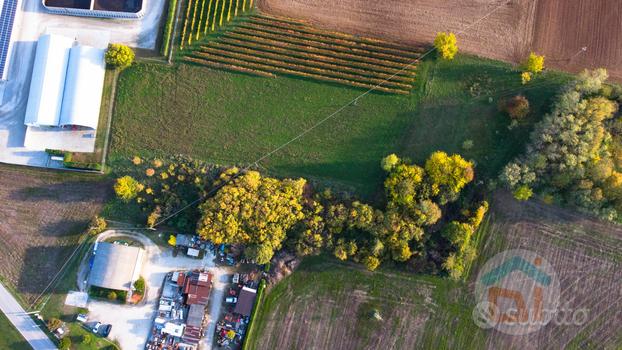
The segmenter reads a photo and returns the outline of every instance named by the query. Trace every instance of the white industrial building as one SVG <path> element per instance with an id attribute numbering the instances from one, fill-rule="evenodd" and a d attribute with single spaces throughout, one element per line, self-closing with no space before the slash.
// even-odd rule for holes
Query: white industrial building
<path id="1" fill-rule="evenodd" d="M 30 127 L 44 128 L 73 127 L 83 127 L 93 129 L 97 129 L 100 112 L 105 73 L 105 50 L 82 45 L 70 38 L 53 34 L 44 34 L 38 40 L 24 124 Z"/>

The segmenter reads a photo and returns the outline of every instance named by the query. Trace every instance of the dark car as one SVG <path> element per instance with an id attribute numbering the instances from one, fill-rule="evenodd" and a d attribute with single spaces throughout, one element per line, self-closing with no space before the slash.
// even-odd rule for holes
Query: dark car
<path id="1" fill-rule="evenodd" d="M 101 325 L 101 330 L 99 334 L 103 337 L 108 337 L 108 336 L 110 333 L 112 326 L 113 325 L 107 324 L 102 326 Z"/>

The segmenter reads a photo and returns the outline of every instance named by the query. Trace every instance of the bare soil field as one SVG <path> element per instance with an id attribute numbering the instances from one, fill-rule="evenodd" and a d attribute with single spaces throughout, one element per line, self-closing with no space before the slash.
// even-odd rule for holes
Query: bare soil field
<path id="1" fill-rule="evenodd" d="M 622 0 L 538 0 L 532 47 L 535 51 L 545 54 L 549 66 L 572 72 L 580 71 L 585 68 L 593 68 L 606 67 L 610 75 L 618 80 L 622 79 Z M 584 52 L 580 49 L 584 47 L 588 49 Z"/>
<path id="2" fill-rule="evenodd" d="M 496 59 L 515 61 L 526 55 L 530 40 L 536 2 L 523 0 L 509 2 L 497 0 L 415 0 L 411 1 L 399 0 L 374 1 L 362 0 L 345 0 L 328 2 L 321 0 L 259 0 L 258 5 L 261 10 L 268 13 L 302 19 L 318 26 L 333 30 L 380 38 L 413 45 L 430 44 L 438 31 L 449 31 L 457 33 L 460 48 L 465 51 Z M 489 13 L 486 18 L 473 25 L 477 20 Z"/>
<path id="3" fill-rule="evenodd" d="M 98 213 L 109 196 L 111 185 L 99 176 L 78 174 L 4 165 L 0 165 L 0 277 L 5 285 L 18 293 L 23 302 L 30 302 L 44 289 L 76 246 L 80 236 L 84 231 L 92 217 Z"/>
<path id="4" fill-rule="evenodd" d="M 537 253 L 551 263 L 559 278 L 561 294 L 559 310 L 554 319 L 571 323 L 551 322 L 536 332 L 521 336 L 508 336 L 493 330 L 489 335 L 487 344 L 489 349 L 618 349 L 622 342 L 622 250 L 622 227 L 602 222 L 587 216 L 534 201 L 519 203 L 507 193 L 496 193 L 494 203 L 494 216 L 482 258 L 491 256 L 506 249 L 526 249 Z M 587 310 L 585 320 L 574 324 L 572 320 L 573 310 Z M 579 314 L 577 321 L 583 317 Z"/>
<path id="5" fill-rule="evenodd" d="M 518 63 L 532 50 L 547 56 L 547 67 L 575 72 L 586 68 L 607 67 L 612 77 L 618 80 L 622 79 L 622 0 L 616 0 L 448 0 L 441 1 L 431 0 L 388 0 L 384 1 L 346 0 L 328 2 L 320 0 L 258 0 L 259 8 L 266 13 L 297 18 L 327 29 L 386 39 L 406 44 L 430 44 L 438 31 L 450 31 L 457 34 L 460 49 L 464 52 L 501 60 Z M 587 52 L 580 52 L 582 47 L 587 47 Z"/>

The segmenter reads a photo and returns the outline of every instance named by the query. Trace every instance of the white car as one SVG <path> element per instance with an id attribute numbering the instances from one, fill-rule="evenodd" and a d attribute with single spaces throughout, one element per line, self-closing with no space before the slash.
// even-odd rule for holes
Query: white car
<path id="1" fill-rule="evenodd" d="M 78 314 L 76 318 L 76 319 L 78 322 L 82 322 L 83 323 L 87 321 L 88 317 L 87 315 L 83 314 Z"/>
<path id="2" fill-rule="evenodd" d="M 237 303 L 237 297 L 227 297 L 226 299 L 226 303 L 233 304 Z"/>

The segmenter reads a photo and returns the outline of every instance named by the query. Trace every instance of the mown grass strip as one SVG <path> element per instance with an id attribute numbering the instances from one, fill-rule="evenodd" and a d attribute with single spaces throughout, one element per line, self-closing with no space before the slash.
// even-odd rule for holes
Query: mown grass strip
<path id="1" fill-rule="evenodd" d="M 391 55 L 398 57 L 407 57 L 411 59 L 415 59 L 419 57 L 420 53 L 410 51 L 403 49 L 397 49 L 390 47 L 385 47 L 380 44 L 370 44 L 348 38 L 338 38 L 331 36 L 327 36 L 322 34 L 307 30 L 303 27 L 290 26 L 288 27 L 282 27 L 276 26 L 271 23 L 264 23 L 254 20 L 251 18 L 245 26 L 252 28 L 260 29 L 278 34 L 295 36 L 310 39 L 321 42 L 328 43 L 337 43 L 335 44 L 350 46 L 370 51 Z"/>
<path id="2" fill-rule="evenodd" d="M 275 46 L 254 42 L 225 37 L 220 37 L 219 42 L 264 52 L 268 52 L 302 58 L 312 58 L 318 61 L 351 67 L 363 69 L 387 75 L 394 75 L 404 81 L 409 82 L 414 81 L 414 66 L 412 70 L 400 70 L 392 67 L 388 67 L 376 64 L 371 64 L 354 60 L 345 59 L 316 53 L 293 47 L 283 47 Z"/>
<path id="3" fill-rule="evenodd" d="M 258 36 L 250 34 L 231 32 L 227 32 L 223 34 L 226 37 L 253 42 L 291 49 L 303 52 L 310 52 L 343 59 L 347 59 L 370 64 L 374 64 L 394 69 L 400 70 L 404 68 L 405 64 L 364 56 L 363 56 L 346 51 L 333 51 L 329 49 L 318 48 L 298 43 L 285 42 L 271 38 L 268 36 Z"/>
<path id="4" fill-rule="evenodd" d="M 289 55 L 278 54 L 250 49 L 219 42 L 211 42 L 207 46 L 215 47 L 223 50 L 257 56 L 270 59 L 279 60 L 292 63 L 297 64 L 343 72 L 351 74 L 359 75 L 377 79 L 388 80 L 408 84 L 409 88 L 413 88 L 410 84 L 414 79 L 409 77 L 407 78 L 400 76 L 393 76 L 368 70 L 360 69 L 318 61 L 310 57 L 301 58 L 289 56 Z"/>
<path id="5" fill-rule="evenodd" d="M 225 57 L 199 52 L 195 52 L 192 54 L 199 56 L 198 58 L 204 58 L 213 60 L 227 64 L 240 66 L 252 69 L 260 70 L 268 72 L 279 73 L 321 81 L 328 82 L 355 87 L 367 89 L 373 89 L 376 91 L 394 94 L 400 94 L 405 95 L 410 94 L 408 90 L 389 88 L 382 86 L 377 86 L 349 80 L 326 76 L 320 74 L 303 72 L 285 68 L 272 66 L 264 64 L 244 61 L 229 57 Z"/>
<path id="6" fill-rule="evenodd" d="M 284 61 L 260 57 L 256 55 L 239 53 L 219 49 L 207 46 L 203 46 L 200 52 L 207 52 L 216 55 L 220 55 L 226 57 L 231 57 L 240 60 L 253 63 L 259 63 L 292 70 L 323 75 L 347 80 L 356 81 L 372 85 L 378 84 L 382 84 L 390 87 L 408 90 L 412 88 L 411 85 L 369 77 L 347 73 L 341 71 L 325 68 L 321 68 L 287 62 Z"/>
<path id="7" fill-rule="evenodd" d="M 183 60 L 217 69 L 228 70 L 236 72 L 244 73 L 266 77 L 272 78 L 277 77 L 272 73 L 240 66 L 236 65 L 213 61 L 205 58 L 201 58 L 201 59 L 193 57 L 184 57 Z"/>

